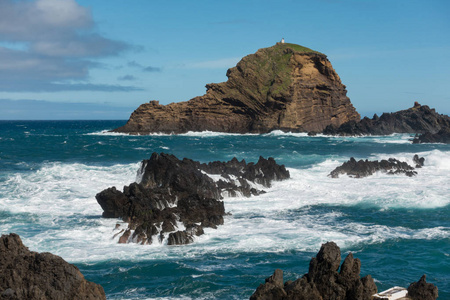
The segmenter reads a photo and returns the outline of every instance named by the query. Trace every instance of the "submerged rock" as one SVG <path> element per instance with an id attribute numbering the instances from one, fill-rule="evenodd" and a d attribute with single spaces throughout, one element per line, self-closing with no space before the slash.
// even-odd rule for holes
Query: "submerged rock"
<path id="1" fill-rule="evenodd" d="M 122 192 L 113 187 L 107 189 L 97 194 L 96 198 L 103 210 L 103 217 L 110 218 L 121 218 L 128 223 L 128 227 L 119 238 L 119 243 L 134 242 L 145 244 L 152 244 L 155 238 L 161 242 L 168 236 L 167 241 L 169 245 L 187 244 L 193 242 L 193 237 L 203 234 L 203 227 L 215 228 L 224 223 L 225 207 L 221 200 L 223 194 L 233 196 L 240 194 L 246 196 L 257 195 L 263 192 L 257 186 L 270 187 L 272 181 L 285 179 L 289 178 L 289 173 L 283 165 L 278 165 L 273 158 L 265 159 L 261 157 L 257 163 L 247 163 L 243 160 L 239 161 L 235 158 L 228 162 L 213 162 L 204 164 L 188 159 L 180 160 L 173 155 L 153 153 L 150 159 L 142 162 L 139 174 L 140 181 L 124 187 Z"/>
<path id="2" fill-rule="evenodd" d="M 360 178 L 369 176 L 373 174 L 378 171 L 384 172 L 388 174 L 404 174 L 409 177 L 414 176 L 418 173 L 414 169 L 414 167 L 410 166 L 408 163 L 399 161 L 397 159 L 391 158 L 387 160 L 375 161 L 362 160 L 356 161 L 352 156 L 350 160 L 344 163 L 340 166 L 334 169 L 329 175 L 333 178 L 338 178 L 342 174 L 346 174 L 351 177 Z M 423 167 L 425 159 L 423 157 L 419 159 L 418 155 L 413 156 L 413 160 L 416 164 L 416 168 Z"/>
<path id="3" fill-rule="evenodd" d="M 337 127 L 348 121 L 359 121 L 360 117 L 346 95 L 347 91 L 326 55 L 298 45 L 286 43 L 278 43 L 271 47 L 260 49 L 255 53 L 245 57 L 234 67 L 227 71 L 228 81 L 221 83 L 206 84 L 206 94 L 192 99 L 186 102 L 173 103 L 161 106 L 158 101 L 151 101 L 140 106 L 134 111 L 125 125 L 113 131 L 134 134 L 147 134 L 155 132 L 168 133 L 182 133 L 190 131 L 207 131 L 242 133 L 264 133 L 276 130 L 299 132 L 322 132 L 328 124 Z"/>
<path id="4" fill-rule="evenodd" d="M 342 135 L 346 136 L 363 135 L 389 135 L 395 133 L 428 133 L 426 136 L 435 134 L 442 130 L 447 133 L 450 128 L 450 117 L 446 115 L 438 114 L 435 109 L 431 109 L 427 106 L 415 102 L 413 107 L 408 109 L 392 113 L 383 113 L 379 118 L 376 114 L 372 119 L 366 117 L 361 120 L 352 120 L 339 126 L 331 125 L 327 126 L 323 132 L 324 134 L 333 135 Z M 427 142 L 424 136 L 423 142 Z"/>
<path id="5" fill-rule="evenodd" d="M 87 281 L 76 266 L 68 263 L 58 256 L 48 253 L 39 253 L 30 251 L 23 244 L 19 236 L 13 233 L 8 235 L 2 235 L 0 238 L 0 299 L 7 299 L 96 299 L 106 299 L 105 292 L 101 286 L 92 282 Z"/>
<path id="6" fill-rule="evenodd" d="M 341 255 L 339 247 L 332 241 L 322 245 L 322 247 L 316 257 L 311 259 L 309 268 L 309 272 L 302 277 L 294 281 L 288 281 L 283 284 L 283 272 L 277 269 L 271 277 L 267 278 L 265 283 L 260 285 L 249 299 L 253 300 L 272 299 L 300 299 L 321 300 L 325 299 L 346 300 L 354 299 L 363 300 L 371 300 L 373 294 L 377 293 L 377 288 L 370 274 L 360 279 L 360 260 L 353 258 L 351 252 L 346 258 L 339 269 Z"/>

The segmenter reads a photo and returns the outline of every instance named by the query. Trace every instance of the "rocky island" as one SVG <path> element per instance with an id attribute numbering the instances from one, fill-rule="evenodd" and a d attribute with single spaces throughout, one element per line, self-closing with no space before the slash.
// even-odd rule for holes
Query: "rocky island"
<path id="1" fill-rule="evenodd" d="M 119 191 L 114 187 L 105 190 L 97 194 L 96 198 L 103 210 L 103 218 L 120 218 L 129 224 L 126 229 L 117 228 L 116 235 L 120 235 L 119 243 L 135 242 L 142 244 L 150 244 L 156 241 L 163 242 L 169 245 L 178 245 L 192 243 L 195 236 L 203 235 L 205 227 L 215 228 L 224 222 L 223 218 L 225 211 L 224 204 L 221 200 L 224 195 L 235 196 L 239 194 L 246 196 L 257 195 L 264 192 L 261 188 L 270 187 L 272 181 L 287 179 L 290 175 L 283 165 L 278 165 L 273 158 L 265 159 L 260 157 L 257 163 L 247 163 L 243 160 L 239 161 L 235 158 L 228 162 L 211 162 L 206 165 L 186 158 L 181 160 L 172 155 L 153 153 L 150 159 L 142 162 L 137 182 L 124 187 L 123 192 Z"/>
<path id="2" fill-rule="evenodd" d="M 158 101 L 151 101 L 142 105 L 134 111 L 125 125 L 112 131 L 133 134 L 166 133 L 184 133 L 190 131 L 209 131 L 235 133 L 265 133 L 275 130 L 298 132 L 321 132 L 329 125 L 337 128 L 343 123 L 351 121 L 358 122 L 361 118 L 346 95 L 347 91 L 326 55 L 295 44 L 279 43 L 271 47 L 260 49 L 255 53 L 245 57 L 234 67 L 227 71 L 228 80 L 224 82 L 207 84 L 205 95 L 183 102 L 160 105 Z"/>

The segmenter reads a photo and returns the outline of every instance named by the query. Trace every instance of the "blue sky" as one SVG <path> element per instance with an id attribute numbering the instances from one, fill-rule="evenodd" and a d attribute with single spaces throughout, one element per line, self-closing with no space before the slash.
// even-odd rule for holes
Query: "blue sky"
<path id="1" fill-rule="evenodd" d="M 216 1 L 81 0 L 0 0 L 0 108 L 0 119 L 125 119 L 142 103 L 157 99 L 163 104 L 188 100 L 205 93 L 206 83 L 226 81 L 226 69 L 234 66 L 242 57 L 274 44 L 284 37 L 287 42 L 299 44 L 326 54 L 347 87 L 348 95 L 359 113 L 368 116 L 410 108 L 416 100 L 435 108 L 440 113 L 450 114 L 450 1 L 380 0 L 340 0 Z"/>

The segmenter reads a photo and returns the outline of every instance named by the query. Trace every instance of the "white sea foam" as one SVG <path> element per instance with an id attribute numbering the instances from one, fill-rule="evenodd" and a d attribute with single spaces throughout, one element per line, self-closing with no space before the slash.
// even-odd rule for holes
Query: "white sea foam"
<path id="1" fill-rule="evenodd" d="M 200 256 L 205 253 L 242 252 L 281 252 L 293 250 L 317 251 L 321 243 L 332 240 L 342 247 L 348 248 L 359 243 L 377 243 L 392 239 L 450 239 L 450 228 L 441 226 L 415 229 L 352 221 L 342 221 L 345 217 L 342 212 L 331 211 L 318 213 L 310 209 L 316 205 L 347 206 L 361 205 L 384 210 L 399 208 L 417 208 L 422 209 L 443 207 L 450 203 L 448 177 L 450 166 L 450 152 L 434 150 L 417 154 L 425 157 L 425 166 L 419 170 L 416 177 L 392 176 L 380 173 L 366 178 L 357 179 L 344 176 L 337 178 L 328 177 L 329 172 L 349 158 L 330 159 L 307 169 L 290 169 L 291 179 L 275 183 L 265 194 L 249 198 L 241 197 L 224 199 L 226 211 L 232 214 L 225 217 L 225 224 L 215 229 L 205 229 L 206 234 L 196 238 L 194 244 L 181 247 L 169 247 L 155 241 L 152 245 L 118 244 L 119 235 L 113 238 L 115 224 L 123 222 L 116 219 L 104 219 L 100 217 L 102 211 L 95 199 L 95 194 L 108 187 L 115 186 L 121 191 L 122 186 L 135 180 L 139 164 L 114 165 L 109 167 L 78 164 L 49 163 L 34 172 L 13 175 L 0 185 L 0 207 L 13 214 L 27 214 L 27 219 L 2 226 L 1 233 L 22 229 L 28 232 L 23 238 L 26 245 L 35 251 L 49 251 L 61 256 L 71 262 L 93 262 L 111 259 L 138 260 L 171 259 Z M 412 156 L 416 153 L 399 153 L 394 155 L 374 154 L 370 159 L 385 159 L 391 156 L 412 163 Z"/>

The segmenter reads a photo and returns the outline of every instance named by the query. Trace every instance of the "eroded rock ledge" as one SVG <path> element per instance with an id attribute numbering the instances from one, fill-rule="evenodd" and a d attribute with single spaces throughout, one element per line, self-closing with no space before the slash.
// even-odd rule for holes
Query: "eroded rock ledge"
<path id="1" fill-rule="evenodd" d="M 101 286 L 92 282 L 87 281 L 76 266 L 68 263 L 58 256 L 48 253 L 39 253 L 30 251 L 23 244 L 20 238 L 17 234 L 11 233 L 12 234 L 0 236 L 0 299 L 7 299 L 83 299 L 87 300 L 100 299 L 106 299 L 105 292 Z"/>
<path id="2" fill-rule="evenodd" d="M 369 176 L 379 171 L 392 175 L 397 174 L 404 174 L 409 177 L 415 176 L 417 173 L 414 168 L 421 168 L 424 164 L 425 159 L 422 156 L 420 159 L 417 154 L 413 156 L 413 160 L 416 165 L 413 167 L 407 163 L 398 160 L 393 158 L 389 158 L 388 160 L 375 161 L 363 160 L 356 161 L 352 156 L 350 160 L 344 163 L 340 166 L 334 169 L 329 175 L 333 178 L 338 178 L 339 175 L 346 174 L 350 177 L 360 178 Z"/>
<path id="3" fill-rule="evenodd" d="M 114 187 L 106 189 L 95 196 L 104 211 L 102 217 L 111 218 L 121 218 L 128 223 L 128 228 L 120 230 L 117 234 L 121 235 L 119 243 L 134 242 L 144 244 L 150 244 L 156 241 L 165 242 L 169 245 L 187 244 L 192 242 L 194 237 L 203 234 L 203 227 L 215 228 L 223 223 L 225 212 L 224 204 L 221 200 L 223 196 L 235 196 L 239 194 L 246 196 L 257 195 L 264 192 L 261 188 L 270 187 L 272 181 L 287 179 L 290 175 L 283 165 L 278 165 L 273 158 L 265 159 L 261 157 L 257 163 L 247 163 L 243 160 L 239 161 L 235 158 L 228 162 L 213 162 L 204 164 L 185 158 L 181 161 L 173 155 L 153 153 L 150 159 L 142 162 L 138 181 L 123 188 L 123 192 L 119 191 Z"/>
<path id="4" fill-rule="evenodd" d="M 311 259 L 309 267 L 309 272 L 302 277 L 293 281 L 288 281 L 284 282 L 282 270 L 278 269 L 259 286 L 250 298 L 250 300 L 292 300 L 297 299 L 320 300 L 332 299 L 337 300 L 373 300 L 372 296 L 377 293 L 377 288 L 373 279 L 370 275 L 360 278 L 360 271 L 361 263 L 359 259 L 353 257 L 352 253 L 348 254 L 339 269 L 341 258 L 340 248 L 333 242 L 328 242 L 323 244 L 316 257 Z M 438 296 L 438 291 L 437 287 L 430 283 L 425 282 L 426 277 L 424 274 L 419 281 L 411 284 L 407 290 L 407 298 L 401 299 L 422 300 L 435 300 Z"/>

